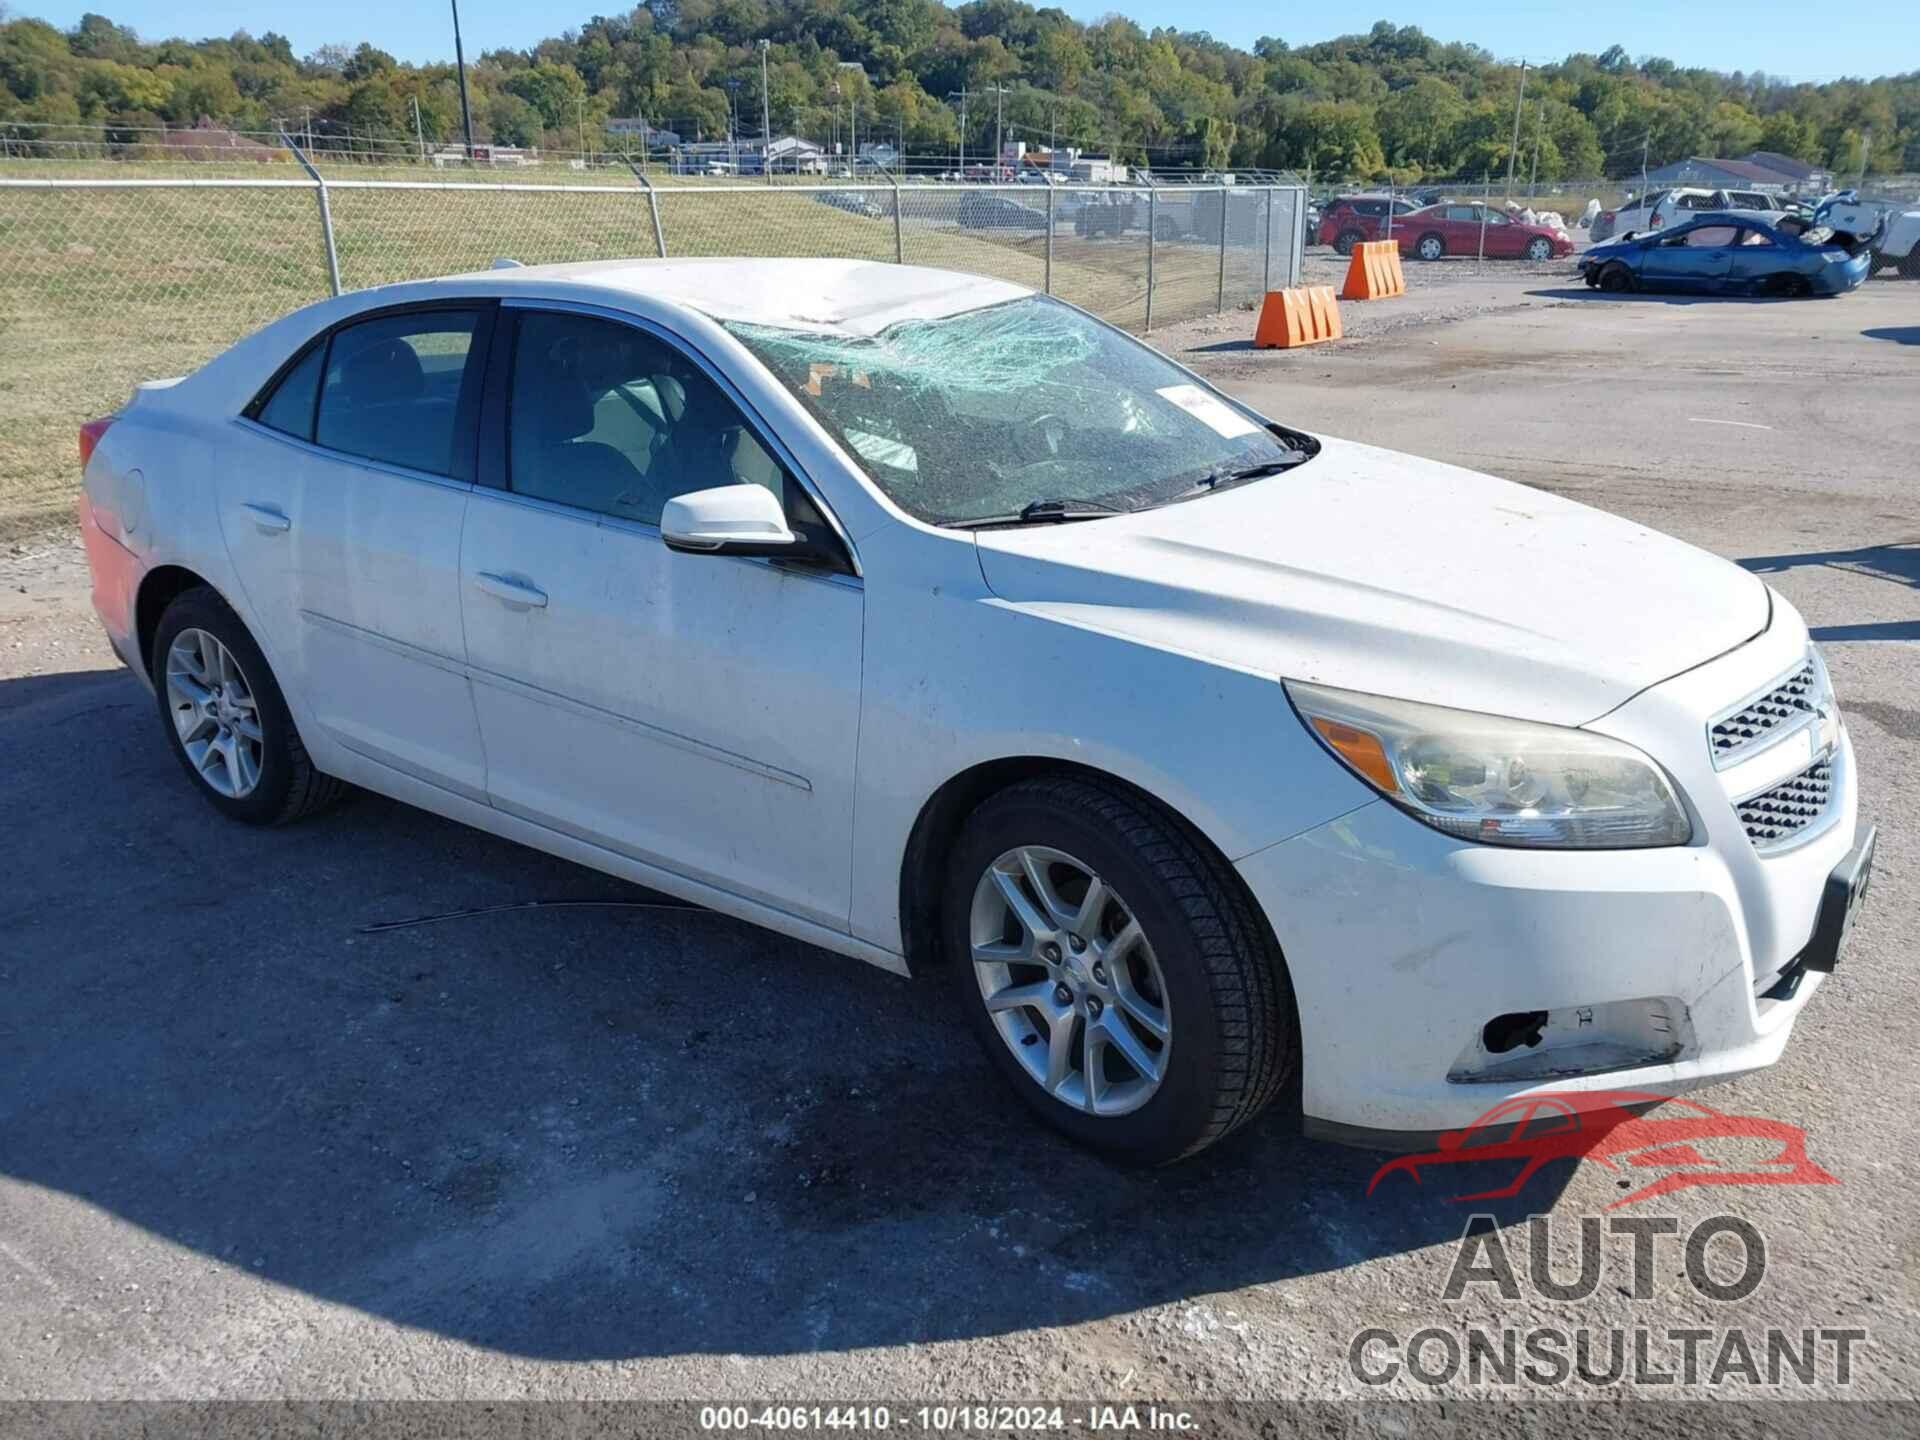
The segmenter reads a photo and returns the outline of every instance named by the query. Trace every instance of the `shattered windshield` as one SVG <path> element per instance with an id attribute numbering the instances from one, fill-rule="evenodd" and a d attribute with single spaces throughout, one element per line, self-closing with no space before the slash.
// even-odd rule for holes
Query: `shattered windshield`
<path id="1" fill-rule="evenodd" d="M 1126 335 L 1058 302 L 1037 295 L 936 319 L 901 321 L 871 336 L 728 322 L 726 327 L 788 386 L 897 505 L 935 524 L 1033 523 L 1043 506 L 1051 520 L 1143 508 L 1270 474 L 1309 457 L 1318 446 L 1307 437 L 1276 430 Z"/>

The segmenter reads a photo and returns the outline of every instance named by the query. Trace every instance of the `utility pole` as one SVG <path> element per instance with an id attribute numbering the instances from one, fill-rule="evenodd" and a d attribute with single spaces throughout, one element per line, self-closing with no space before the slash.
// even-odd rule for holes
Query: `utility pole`
<path id="1" fill-rule="evenodd" d="M 970 92 L 965 89 L 953 92 L 948 92 L 947 98 L 951 100 L 957 97 L 960 101 L 960 118 L 957 160 L 957 171 L 959 179 L 965 181 L 965 145 L 967 122 L 967 104 Z"/>
<path id="2" fill-rule="evenodd" d="M 582 156 L 590 163 L 591 159 L 591 153 L 587 144 L 584 120 L 584 93 L 577 97 L 577 119 Z"/>
<path id="3" fill-rule="evenodd" d="M 420 110 L 417 94 L 411 98 L 416 131 L 416 137 L 419 149 L 421 163 L 424 167 L 427 158 Z"/>
<path id="4" fill-rule="evenodd" d="M 1521 65 L 1512 140 L 1509 155 L 1509 162 L 1506 191 L 1508 200 L 1511 201 L 1519 140 L 1527 63 L 1523 58 Z"/>
<path id="5" fill-rule="evenodd" d="M 1865 181 L 1873 139 L 1873 132 L 1870 126 L 1863 130 L 1861 153 L 1861 158 L 1857 183 L 1857 188 L 1864 188 Z"/>
<path id="6" fill-rule="evenodd" d="M 1529 200 L 1531 201 L 1535 194 L 1540 154 L 1544 133 L 1544 100 L 1538 103 L 1537 117 L 1536 140 L 1529 185 Z"/>
<path id="7" fill-rule="evenodd" d="M 1004 161 L 1003 127 L 1004 99 L 1007 89 L 1002 84 L 992 87 L 996 95 L 996 122 L 995 177 L 999 178 Z"/>
<path id="8" fill-rule="evenodd" d="M 762 108 L 763 170 L 771 174 L 771 148 L 770 111 L 768 81 L 768 57 L 770 42 L 764 38 L 759 42 L 762 76 Z"/>
<path id="9" fill-rule="evenodd" d="M 1642 182 L 1640 197 L 1644 202 L 1648 187 L 1648 152 L 1650 144 L 1650 131 L 1643 135 Z"/>
<path id="10" fill-rule="evenodd" d="M 467 164 L 472 164 L 474 146 L 468 89 L 457 4 L 457 0 L 450 0 L 451 5 L 456 49 L 456 61 L 465 147 Z"/>

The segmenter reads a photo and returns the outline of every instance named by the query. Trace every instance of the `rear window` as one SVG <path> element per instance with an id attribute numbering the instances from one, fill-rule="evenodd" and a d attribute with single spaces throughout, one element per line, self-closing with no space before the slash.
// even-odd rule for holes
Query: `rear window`
<path id="1" fill-rule="evenodd" d="M 330 343 L 319 401 L 315 441 L 322 446 L 372 460 L 441 475 L 452 474 L 456 421 L 462 385 L 478 316 L 475 310 L 412 312 L 375 318 L 338 330 Z"/>
<path id="2" fill-rule="evenodd" d="M 258 408 L 255 417 L 258 422 L 278 431 L 303 440 L 311 440 L 313 435 L 315 407 L 326 346 L 316 343 L 281 379 L 266 402 Z"/>

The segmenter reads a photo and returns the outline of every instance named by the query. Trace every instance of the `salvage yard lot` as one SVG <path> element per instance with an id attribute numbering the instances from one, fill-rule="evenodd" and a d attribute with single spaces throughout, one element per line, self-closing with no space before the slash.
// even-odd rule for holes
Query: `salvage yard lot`
<path id="1" fill-rule="evenodd" d="M 1563 266 L 1448 271 L 1400 300 L 1344 307 L 1351 340 L 1294 353 L 1252 352 L 1245 312 L 1156 332 L 1155 341 L 1280 420 L 1506 475 L 1670 532 L 1750 566 L 1801 608 L 1825 649 L 1859 755 L 1864 813 L 1882 824 L 1875 890 L 1837 974 L 1811 1003 L 1779 1067 L 1701 1095 L 1716 1108 L 1799 1124 L 1837 1187 L 1683 1191 L 1659 1203 L 1685 1227 L 1721 1211 L 1751 1219 L 1770 1244 L 1765 1283 L 1734 1306 L 1707 1303 L 1664 1265 L 1653 1303 L 1628 1300 L 1618 1272 L 1585 1304 L 1440 1299 L 1465 1212 L 1449 1179 L 1365 1193 L 1377 1158 L 1300 1140 L 1278 1113 L 1196 1161 L 1158 1174 L 1122 1172 L 1065 1145 L 1021 1113 L 932 985 L 912 985 L 708 913 L 645 907 L 646 892 L 371 797 L 284 832 L 252 832 L 218 821 L 165 754 L 146 693 L 117 669 L 86 612 L 85 572 L 63 532 L 0 553 L 0 758 L 8 815 L 0 850 L 0 1396 L 1027 1398 L 1132 1395 L 1182 1398 L 1355 1396 L 1346 1351 L 1358 1329 L 1509 1319 L 1520 1325 L 1864 1326 L 1850 1394 L 1880 1398 L 1920 1393 L 1920 1191 L 1911 938 L 1920 915 L 1920 716 L 1919 285 L 1878 282 L 1841 301 L 1735 303 L 1592 296 Z M 1549 1170 L 1498 1214 L 1554 1213 L 1556 1273 L 1574 1271 L 1577 1222 L 1617 1198 L 1616 1178 L 1591 1165 Z M 363 926 L 529 900 L 607 900 L 616 906 L 522 910 L 369 933 Z M 1718 1435 L 1725 1422 L 1706 1408 L 1665 1417 L 1666 1433 Z M 1458 565 L 1525 569 L 1492 539 Z"/>

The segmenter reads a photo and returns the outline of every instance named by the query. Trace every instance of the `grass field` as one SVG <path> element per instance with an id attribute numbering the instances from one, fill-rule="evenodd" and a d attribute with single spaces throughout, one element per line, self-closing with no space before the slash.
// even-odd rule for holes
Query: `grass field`
<path id="1" fill-rule="evenodd" d="M 185 373 L 256 327 L 328 293 L 326 259 L 315 193 L 290 166 L 139 166 L 102 162 L 98 177 L 60 166 L 62 178 L 154 179 L 171 184 L 117 189 L 0 185 L 0 540 L 30 534 L 64 520 L 78 488 L 75 432 L 82 420 L 117 409 L 137 380 Z M 657 254 L 648 195 L 630 176 L 592 171 L 538 175 L 539 182 L 591 185 L 573 190 L 329 188 L 342 286 L 351 289 L 484 267 L 497 255 L 533 263 Z M 782 194 L 715 183 L 658 193 L 668 254 L 895 258 L 894 220 L 847 212 L 806 193 Z M 1041 289 L 1048 276 L 1044 233 L 960 229 L 956 193 L 907 192 L 899 240 L 907 262 L 989 274 Z M 1053 292 L 1135 330 L 1146 321 L 1147 246 L 1143 235 L 1083 241 L 1064 223 L 1055 230 Z M 1212 243 L 1172 242 L 1156 247 L 1154 320 L 1166 321 L 1214 309 L 1221 282 L 1220 253 Z M 1229 249 L 1225 289 L 1231 303 L 1259 292 L 1263 256 L 1238 244 Z M 49 167 L 17 160 L 0 166 L 0 181 L 41 177 Z M 537 178 L 495 173 L 486 179 L 525 182 Z M 885 209 L 891 199 L 882 188 L 868 192 Z"/>

